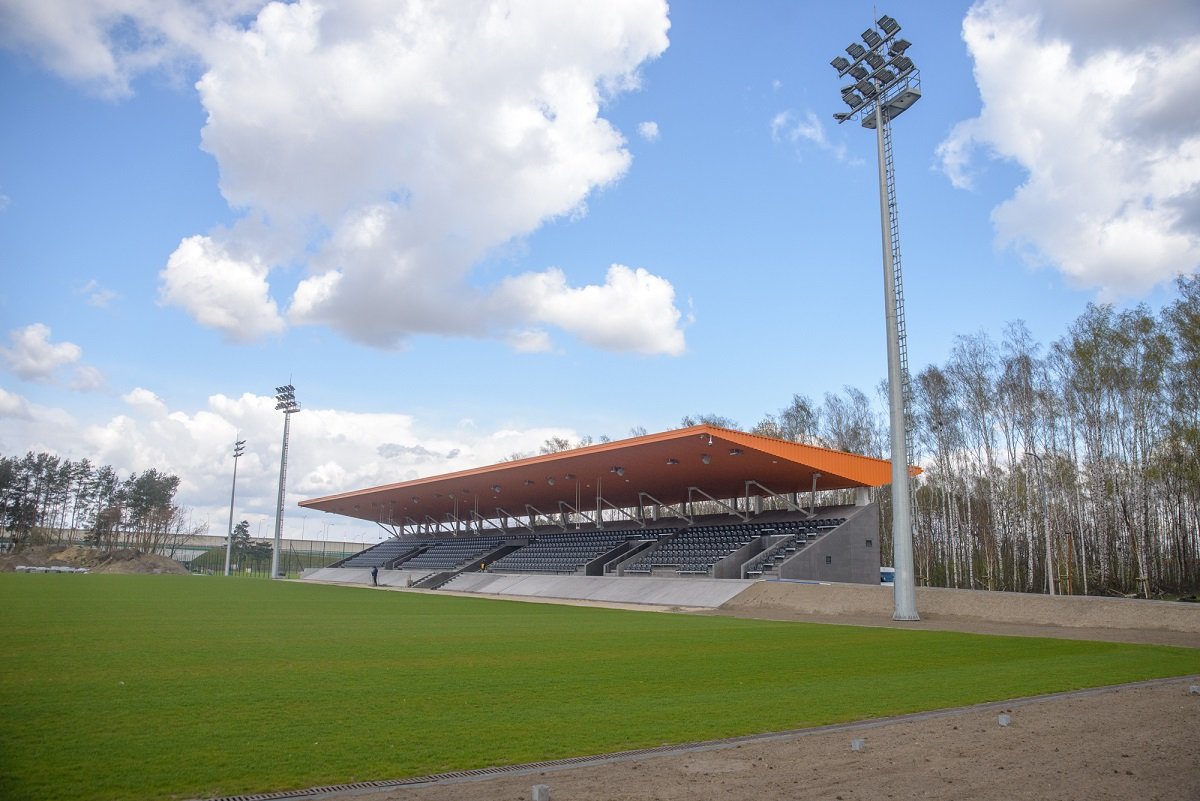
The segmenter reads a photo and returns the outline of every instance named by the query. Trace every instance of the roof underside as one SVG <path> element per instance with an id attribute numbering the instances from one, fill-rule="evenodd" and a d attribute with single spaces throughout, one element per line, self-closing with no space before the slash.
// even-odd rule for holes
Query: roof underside
<path id="1" fill-rule="evenodd" d="M 769 438 L 707 425 L 701 425 L 436 476 L 302 501 L 302 507 L 388 524 L 471 519 L 474 514 L 486 519 L 529 514 L 530 510 L 553 515 L 563 510 L 560 504 L 588 512 L 595 511 L 599 495 L 606 505 L 630 509 L 656 501 L 672 506 L 687 501 L 692 486 L 717 499 L 811 491 L 815 475 L 817 490 L 880 486 L 891 483 L 891 466 L 889 461 Z"/>

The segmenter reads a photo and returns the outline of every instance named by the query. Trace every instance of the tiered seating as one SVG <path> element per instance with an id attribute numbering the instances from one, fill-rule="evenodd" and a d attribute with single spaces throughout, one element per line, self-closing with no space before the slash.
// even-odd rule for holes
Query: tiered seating
<path id="1" fill-rule="evenodd" d="M 397 564 L 397 568 L 403 570 L 426 570 L 430 571 L 453 570 L 480 558 L 506 541 L 505 537 L 465 537 L 460 539 L 437 541 L 432 541 L 424 552 Z"/>
<path id="2" fill-rule="evenodd" d="M 339 567 L 352 568 L 359 568 L 380 567 L 414 549 L 426 545 L 424 541 L 397 539 L 393 538 L 354 555 L 345 560 Z"/>
<path id="3" fill-rule="evenodd" d="M 757 524 L 739 524 L 695 527 L 684 530 L 674 539 L 655 550 L 636 559 L 624 567 L 625 572 L 640 573 L 651 573 L 655 567 L 675 568 L 679 574 L 709 573 L 711 566 L 761 535 Z"/>
<path id="4" fill-rule="evenodd" d="M 536 535 L 532 542 L 487 566 L 499 572 L 517 572 L 571 574 L 628 540 L 660 539 L 673 534 L 677 535 L 656 549 L 624 564 L 623 571 L 630 574 L 650 574 L 657 568 L 684 574 L 709 575 L 714 565 L 759 537 L 766 536 L 776 539 L 763 551 L 746 564 L 745 576 L 756 576 L 771 572 L 810 540 L 844 523 L 845 517 L 692 526 L 677 532 L 675 528 L 600 530 Z M 349 568 L 380 567 L 394 563 L 397 569 L 433 572 L 460 569 L 511 540 L 506 536 L 465 536 L 456 538 L 390 539 L 347 559 L 338 566 Z"/>
<path id="5" fill-rule="evenodd" d="M 521 549 L 498 560 L 488 566 L 488 571 L 534 573 L 574 573 L 591 561 L 630 539 L 653 539 L 667 533 L 672 533 L 675 529 L 649 529 L 645 530 L 595 531 L 545 535 Z"/>
<path id="6" fill-rule="evenodd" d="M 823 531 L 835 528 L 845 522 L 845 518 L 824 518 L 804 521 L 786 521 L 761 525 L 761 533 L 765 535 L 780 534 L 786 535 L 784 540 L 774 543 L 745 565 L 745 576 L 750 577 L 773 572 L 777 566 L 806 545 L 809 540 L 814 539 Z"/>
<path id="7" fill-rule="evenodd" d="M 807 537 L 804 533 L 788 535 L 785 539 L 773 545 L 746 564 L 745 569 L 745 576 L 760 576 L 764 574 L 773 572 L 778 565 L 802 548 L 807 544 Z"/>
<path id="8" fill-rule="evenodd" d="M 703 526 L 694 526 L 684 530 L 673 540 L 625 565 L 623 569 L 627 573 L 651 573 L 656 568 L 674 568 L 678 574 L 709 574 L 716 563 L 763 535 L 778 535 L 816 537 L 821 531 L 835 528 L 845 521 L 844 517 L 816 519 Z"/>

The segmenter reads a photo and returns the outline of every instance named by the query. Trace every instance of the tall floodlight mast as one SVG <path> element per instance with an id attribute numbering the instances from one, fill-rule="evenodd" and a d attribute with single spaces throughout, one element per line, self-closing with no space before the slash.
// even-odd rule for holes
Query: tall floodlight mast
<path id="1" fill-rule="evenodd" d="M 275 398 L 277 402 L 276 409 L 284 412 L 285 418 L 281 457 L 281 463 L 276 511 L 276 520 L 272 555 L 271 578 L 279 578 L 280 557 L 285 495 L 290 423 L 291 415 L 300 411 L 300 405 L 295 396 L 295 388 L 291 384 L 276 388 Z"/>
<path id="2" fill-rule="evenodd" d="M 233 541 L 233 536 L 234 502 L 236 490 L 236 484 L 238 460 L 244 453 L 245 440 L 239 440 L 235 442 L 233 452 L 234 466 L 230 508 L 229 525 L 227 532 L 227 548 L 225 558 L 224 575 L 229 576 L 231 572 L 231 557 Z"/>
<path id="3" fill-rule="evenodd" d="M 877 28 L 867 29 L 861 36 L 863 43 L 854 42 L 845 48 L 848 57 L 839 55 L 830 62 L 841 78 L 849 77 L 855 82 L 841 88 L 842 99 L 850 109 L 833 115 L 839 123 L 857 118 L 863 127 L 876 130 L 879 175 L 888 365 L 892 478 L 894 589 L 894 620 L 920 620 L 916 609 L 908 457 L 911 452 L 912 436 L 906 413 L 910 392 L 896 197 L 890 122 L 914 104 L 921 96 L 919 71 L 905 53 L 912 43 L 897 37 L 901 26 L 886 14 L 877 20 Z"/>

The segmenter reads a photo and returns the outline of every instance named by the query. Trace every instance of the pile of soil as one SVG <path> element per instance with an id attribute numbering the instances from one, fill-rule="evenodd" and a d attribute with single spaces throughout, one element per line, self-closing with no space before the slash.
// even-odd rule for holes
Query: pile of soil
<path id="1" fill-rule="evenodd" d="M 13 572 L 18 565 L 38 567 L 66 567 L 87 568 L 90 572 L 101 573 L 146 574 L 188 574 L 188 570 L 179 562 L 158 554 L 148 554 L 136 549 L 127 548 L 108 551 L 71 545 L 40 545 L 21 549 L 16 552 L 0 555 L 0 572 Z"/>

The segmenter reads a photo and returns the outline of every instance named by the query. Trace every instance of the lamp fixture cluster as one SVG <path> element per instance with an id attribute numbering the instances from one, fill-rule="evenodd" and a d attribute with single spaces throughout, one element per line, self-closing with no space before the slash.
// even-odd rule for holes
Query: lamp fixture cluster
<path id="1" fill-rule="evenodd" d="M 300 411 L 300 403 L 296 400 L 295 393 L 295 387 L 289 384 L 284 386 L 276 387 L 276 392 L 275 399 L 277 402 L 275 409 L 282 411 L 286 414 L 289 414 Z"/>
<path id="2" fill-rule="evenodd" d="M 840 124 L 863 112 L 863 126 L 874 127 L 873 113 L 876 103 L 882 103 L 889 119 L 899 114 L 919 98 L 920 92 L 910 87 L 910 79 L 919 80 L 919 73 L 913 61 L 905 54 L 911 44 L 908 40 L 895 38 L 902 28 L 894 18 L 884 15 L 877 20 L 878 29 L 870 28 L 863 32 L 861 37 L 866 46 L 855 41 L 844 49 L 850 58 L 840 55 L 830 61 L 840 77 L 851 77 L 855 82 L 841 88 L 841 97 L 851 111 L 834 113 L 834 117 Z"/>

